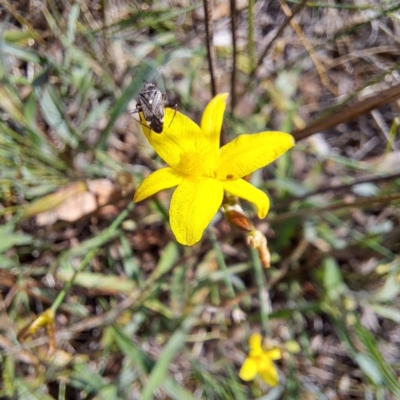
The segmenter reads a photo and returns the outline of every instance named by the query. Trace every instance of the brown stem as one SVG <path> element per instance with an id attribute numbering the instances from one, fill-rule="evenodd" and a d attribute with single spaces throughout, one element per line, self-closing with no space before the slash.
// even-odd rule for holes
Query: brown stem
<path id="1" fill-rule="evenodd" d="M 381 176 L 368 176 L 364 178 L 360 179 L 348 184 L 327 186 L 322 187 L 312 192 L 296 197 L 291 198 L 280 203 L 273 207 L 272 210 L 276 211 L 286 207 L 290 204 L 295 201 L 302 200 L 319 194 L 323 194 L 332 191 L 336 193 L 340 191 L 345 191 L 357 185 L 365 183 L 376 183 L 394 180 L 395 179 L 400 178 L 400 173 L 389 174 L 391 175 Z"/>
<path id="2" fill-rule="evenodd" d="M 213 98 L 217 93 L 217 88 L 215 75 L 216 65 L 216 58 L 215 49 L 213 43 L 213 37 L 214 31 L 212 15 L 213 13 L 213 5 L 212 0 L 203 0 L 203 3 L 205 15 L 205 21 L 206 41 L 208 61 L 210 76 L 212 94 Z"/>
<path id="3" fill-rule="evenodd" d="M 318 215 L 324 212 L 328 211 L 332 211 L 344 208 L 365 207 L 375 204 L 382 204 L 391 202 L 400 199 L 400 193 L 393 193 L 380 196 L 377 196 L 360 199 L 357 199 L 353 201 L 342 201 L 325 207 L 309 209 L 303 209 L 298 211 L 282 213 L 270 218 L 269 217 L 269 222 L 273 223 L 282 221 L 298 217 L 305 217 L 311 215 Z"/>
<path id="4" fill-rule="evenodd" d="M 237 54 L 236 31 L 236 0 L 230 0 L 231 20 L 232 47 L 232 62 L 231 85 L 231 113 L 233 117 L 234 108 L 236 104 L 236 93 L 235 89 L 236 75 L 236 66 Z"/>
<path id="5" fill-rule="evenodd" d="M 373 109 L 381 107 L 395 100 L 400 97 L 400 83 L 388 89 L 383 90 L 371 96 L 361 100 L 354 104 L 353 105 L 341 104 L 333 114 L 325 116 L 311 123 L 303 129 L 295 130 L 292 134 L 296 140 L 300 140 L 310 136 L 315 133 L 329 129 L 341 124 L 349 121 Z"/>
<path id="6" fill-rule="evenodd" d="M 255 76 L 258 70 L 262 64 L 264 59 L 267 55 L 272 45 L 275 41 L 282 33 L 285 28 L 289 25 L 291 21 L 294 17 L 304 6 L 307 0 L 302 0 L 300 4 L 295 8 L 291 16 L 287 17 L 285 21 L 279 28 L 275 35 L 265 48 L 260 57 L 258 61 L 256 66 L 250 74 L 249 79 L 250 77 L 250 81 Z"/>

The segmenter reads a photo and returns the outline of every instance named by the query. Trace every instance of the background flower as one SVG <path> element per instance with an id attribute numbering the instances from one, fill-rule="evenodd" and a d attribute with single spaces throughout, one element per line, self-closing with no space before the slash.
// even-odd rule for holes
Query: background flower
<path id="1" fill-rule="evenodd" d="M 247 381 L 253 380 L 258 373 L 266 383 L 271 386 L 276 386 L 279 382 L 278 372 L 272 360 L 277 360 L 281 358 L 281 351 L 277 348 L 273 348 L 269 350 L 263 350 L 261 343 L 262 343 L 262 338 L 260 334 L 252 334 L 249 340 L 249 355 L 245 360 L 239 372 L 239 376 L 242 380 Z"/>

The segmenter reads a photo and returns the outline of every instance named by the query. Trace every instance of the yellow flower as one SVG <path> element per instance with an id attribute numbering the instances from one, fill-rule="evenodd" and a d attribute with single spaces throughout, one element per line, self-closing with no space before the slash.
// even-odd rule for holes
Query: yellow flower
<path id="1" fill-rule="evenodd" d="M 242 380 L 247 381 L 253 380 L 258 373 L 267 384 L 271 386 L 276 386 L 279 381 L 278 373 L 273 361 L 281 358 L 281 353 L 279 349 L 275 348 L 268 350 L 263 350 L 261 345 L 262 339 L 260 334 L 252 334 L 249 340 L 249 355 L 245 360 L 239 372 L 239 376 Z"/>
<path id="2" fill-rule="evenodd" d="M 253 186 L 242 178 L 272 162 L 295 144 L 292 135 L 281 132 L 265 132 L 241 135 L 220 149 L 220 133 L 228 94 L 219 94 L 210 101 L 203 114 L 200 126 L 184 115 L 173 109 L 165 108 L 164 127 L 162 133 L 158 134 L 151 130 L 140 113 L 142 129 L 149 142 L 159 155 L 169 166 L 158 170 L 147 177 L 137 189 L 134 198 L 135 202 L 141 201 L 161 190 L 177 186 L 172 196 L 170 207 L 170 226 L 178 242 L 185 245 L 192 245 L 200 240 L 204 231 L 221 206 L 224 191 L 256 204 L 258 218 L 265 218 L 269 208 L 269 200 L 265 193 Z"/>

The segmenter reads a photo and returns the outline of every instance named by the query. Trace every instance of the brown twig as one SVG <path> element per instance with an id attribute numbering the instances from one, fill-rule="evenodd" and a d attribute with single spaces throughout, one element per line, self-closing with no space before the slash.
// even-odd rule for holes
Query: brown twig
<path id="1" fill-rule="evenodd" d="M 319 188 L 312 192 L 307 193 L 303 195 L 291 198 L 282 202 L 271 208 L 271 210 L 276 211 L 286 207 L 290 204 L 295 201 L 303 200 L 310 197 L 320 194 L 322 194 L 333 191 L 336 193 L 340 192 L 345 191 L 357 185 L 365 183 L 377 183 L 381 182 L 390 181 L 394 179 L 400 178 L 400 173 L 397 173 L 384 176 L 368 176 L 360 179 L 348 184 L 339 185 L 325 186 Z"/>
<path id="2" fill-rule="evenodd" d="M 241 89 L 240 93 L 235 97 L 240 98 L 256 84 L 253 81 L 256 74 L 263 63 L 264 58 L 266 57 L 268 53 L 276 39 L 280 37 L 285 28 L 289 25 L 294 16 L 303 8 L 307 0 L 302 0 L 300 4 L 295 8 L 291 16 L 287 18 L 284 22 L 279 28 L 275 35 L 267 45 L 258 60 L 255 66 L 250 73 L 248 78 L 249 84 L 242 91 Z"/>
<path id="3" fill-rule="evenodd" d="M 274 222 L 272 223 L 283 221 L 289 219 L 306 217 L 310 215 L 319 215 L 323 212 L 339 210 L 339 209 L 363 207 L 371 206 L 375 204 L 384 204 L 389 203 L 396 200 L 400 200 L 400 193 L 385 194 L 387 195 L 368 197 L 369 198 L 358 199 L 351 201 L 341 201 L 324 207 L 308 209 L 302 209 L 297 211 L 282 213 L 270 218 L 269 217 L 269 222 Z"/>
<path id="4" fill-rule="evenodd" d="M 271 277 L 268 282 L 268 287 L 274 287 L 278 283 L 286 276 L 289 271 L 292 264 L 299 260 L 307 249 L 310 244 L 306 238 L 302 238 L 292 253 L 287 257 L 280 263 L 279 270 L 278 274 Z"/>
<path id="5" fill-rule="evenodd" d="M 381 107 L 395 100 L 400 97 L 400 84 L 399 84 L 388 89 L 383 90 L 350 106 L 346 104 L 341 104 L 333 114 L 325 116 L 311 123 L 303 129 L 299 130 L 296 130 L 292 133 L 296 140 L 300 140 L 310 136 L 315 133 L 332 128 L 338 125 L 349 121 L 373 109 Z"/>
<path id="6" fill-rule="evenodd" d="M 216 67 L 216 56 L 213 41 L 214 30 L 212 14 L 213 16 L 213 5 L 212 0 L 203 0 L 203 3 L 205 15 L 205 21 L 206 41 L 208 61 L 210 76 L 212 94 L 213 98 L 217 93 L 217 87 L 215 75 Z"/>
<path id="7" fill-rule="evenodd" d="M 307 0 L 302 0 L 300 4 L 296 7 L 292 13 L 292 15 L 287 18 L 285 22 L 281 25 L 275 35 L 267 45 L 259 58 L 256 66 L 252 71 L 249 76 L 250 80 L 255 76 L 258 70 L 261 66 L 265 57 L 266 57 L 272 45 L 275 41 L 281 35 L 285 28 L 289 25 L 291 21 L 294 17 L 304 6 Z"/>
<path id="8" fill-rule="evenodd" d="M 237 48 L 236 37 L 236 0 L 230 0 L 231 20 L 232 47 L 232 61 L 231 84 L 231 114 L 233 117 L 234 110 L 236 103 L 236 93 L 235 89 L 236 75 Z"/>
<path id="9" fill-rule="evenodd" d="M 324 66 L 317 55 L 315 50 L 311 43 L 307 39 L 303 32 L 302 28 L 300 26 L 295 20 L 291 19 L 290 23 L 294 31 L 295 31 L 301 42 L 307 51 L 315 66 L 320 77 L 321 82 L 328 90 L 336 96 L 338 93 L 336 88 L 331 84 L 327 74 Z M 283 11 L 287 17 L 291 17 L 292 13 L 290 9 L 284 0 L 280 0 L 281 6 Z"/>

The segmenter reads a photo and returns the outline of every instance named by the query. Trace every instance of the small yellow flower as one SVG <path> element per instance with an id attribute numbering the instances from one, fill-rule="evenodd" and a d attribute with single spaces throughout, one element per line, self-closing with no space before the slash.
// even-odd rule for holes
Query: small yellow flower
<path id="1" fill-rule="evenodd" d="M 221 206 L 224 191 L 256 204 L 258 218 L 264 218 L 269 210 L 269 200 L 265 193 L 253 186 L 242 178 L 272 162 L 295 144 L 292 135 L 281 132 L 265 132 L 241 135 L 220 149 L 220 133 L 228 94 L 219 94 L 208 103 L 199 126 L 186 116 L 173 109 L 165 108 L 164 128 L 161 134 L 157 134 L 151 130 L 141 114 L 142 131 L 158 154 L 169 166 L 158 170 L 147 177 L 137 189 L 134 198 L 135 202 L 141 201 L 161 190 L 177 186 L 173 194 L 170 205 L 170 226 L 178 242 L 185 245 L 192 245 L 200 240 L 204 231 Z"/>
<path id="2" fill-rule="evenodd" d="M 242 380 L 247 381 L 253 380 L 258 373 L 267 384 L 271 386 L 276 386 L 279 381 L 278 373 L 273 361 L 281 358 L 281 351 L 277 348 L 273 348 L 269 350 L 263 350 L 261 345 L 262 339 L 261 334 L 252 334 L 249 340 L 249 355 L 245 360 L 239 372 L 239 376 Z"/>

